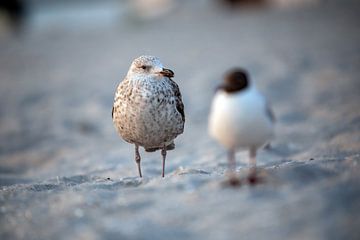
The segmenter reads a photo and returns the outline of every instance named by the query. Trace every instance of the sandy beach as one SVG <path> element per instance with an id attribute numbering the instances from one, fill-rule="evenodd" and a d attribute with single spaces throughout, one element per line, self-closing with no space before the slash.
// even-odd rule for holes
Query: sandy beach
<path id="1" fill-rule="evenodd" d="M 101 8 L 88 6 L 91 17 L 60 8 L 35 6 L 23 32 L 15 35 L 8 34 L 0 37 L 0 239 L 269 239 L 360 239 L 360 233 L 360 35 L 360 2 L 351 0 L 339 1 L 331 0 L 290 8 L 265 8 L 231 11 L 208 1 L 179 1 L 162 17 L 144 20 L 121 4 L 110 1 Z M 143 54 L 157 55 L 166 67 L 172 69 L 183 96 L 186 117 L 185 132 L 175 140 L 176 149 L 169 152 L 165 179 L 161 178 L 161 152 L 145 153 L 141 148 L 143 179 L 138 179 L 133 146 L 119 138 L 112 123 L 111 110 L 116 87 L 126 74 L 132 60 Z M 258 156 L 259 171 L 266 181 L 256 186 L 245 184 L 235 189 L 224 185 L 227 162 L 225 150 L 208 136 L 207 119 L 214 90 L 226 71 L 235 66 L 244 67 L 263 94 L 270 100 L 277 119 L 276 136 L 271 143 L 271 148 L 260 150 Z M 247 173 L 248 156 L 246 151 L 240 151 L 236 154 L 239 175 L 245 177 Z"/>

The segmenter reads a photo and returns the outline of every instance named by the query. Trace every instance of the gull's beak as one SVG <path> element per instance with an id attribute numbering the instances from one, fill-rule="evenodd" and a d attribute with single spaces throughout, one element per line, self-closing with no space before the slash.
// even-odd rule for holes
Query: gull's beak
<path id="1" fill-rule="evenodd" d="M 226 83 L 224 83 L 220 85 L 216 88 L 215 92 L 220 91 L 218 90 L 222 90 L 229 93 L 234 92 L 236 92 L 238 89 L 236 87 Z"/>
<path id="2" fill-rule="evenodd" d="M 222 85 L 218 85 L 215 89 L 215 91 L 224 90 L 228 87 L 226 84 L 220 84 Z"/>
<path id="3" fill-rule="evenodd" d="M 174 72 L 173 71 L 169 69 L 163 68 L 162 71 L 158 72 L 162 75 L 170 78 L 173 77 L 174 77 Z"/>

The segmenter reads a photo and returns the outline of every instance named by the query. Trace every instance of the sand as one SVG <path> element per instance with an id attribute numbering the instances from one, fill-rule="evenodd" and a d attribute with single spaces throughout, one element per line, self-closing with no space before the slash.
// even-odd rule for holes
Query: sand
<path id="1" fill-rule="evenodd" d="M 117 13 L 104 11 L 92 21 L 85 16 L 77 18 L 70 14 L 67 21 L 55 21 L 56 17 L 39 8 L 22 35 L 0 37 L 0 239 L 270 239 L 360 239 L 360 100 L 359 3 L 355 1 L 327 1 L 295 8 L 228 11 L 205 1 L 195 3 L 188 1 L 176 6 L 165 17 L 144 21 L 122 10 Z M 141 150 L 144 179 L 138 179 L 133 147 L 119 138 L 112 124 L 111 111 L 114 92 L 118 83 L 125 75 L 132 59 L 144 53 L 159 56 L 165 66 L 175 71 L 175 80 L 182 90 L 187 121 L 184 134 L 176 139 L 176 149 L 168 153 L 165 179 L 161 178 L 161 152 L 147 153 Z M 225 71 L 237 65 L 246 68 L 262 93 L 271 101 L 277 119 L 276 134 L 270 149 L 259 151 L 258 163 L 264 182 L 254 186 L 245 183 L 236 189 L 224 185 L 227 164 L 225 150 L 209 137 L 207 131 L 207 117 L 212 96 Z M 241 151 L 237 153 L 238 173 L 244 178 L 247 173 L 247 152 Z"/>

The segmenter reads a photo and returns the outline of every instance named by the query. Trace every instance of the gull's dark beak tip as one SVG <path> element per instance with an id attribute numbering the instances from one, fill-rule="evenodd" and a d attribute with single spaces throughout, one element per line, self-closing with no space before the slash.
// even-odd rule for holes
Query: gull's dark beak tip
<path id="1" fill-rule="evenodd" d="M 222 85 L 218 85 L 215 89 L 215 93 L 216 92 L 220 90 L 223 90 L 227 87 L 223 84 L 220 84 Z"/>
<path id="2" fill-rule="evenodd" d="M 159 73 L 162 74 L 163 76 L 170 77 L 168 78 L 174 77 L 174 72 L 173 71 L 169 69 L 163 68 L 163 70 Z"/>

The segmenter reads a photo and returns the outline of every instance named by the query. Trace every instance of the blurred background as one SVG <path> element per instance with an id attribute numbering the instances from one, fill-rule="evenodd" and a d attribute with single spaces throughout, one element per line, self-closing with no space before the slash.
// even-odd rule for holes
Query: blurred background
<path id="1" fill-rule="evenodd" d="M 262 239 L 359 239 L 360 207 L 359 163 L 360 155 L 360 79 L 360 54 L 359 1 L 352 0 L 71 0 L 0 0 L 0 239 L 167 239 L 171 238 L 206 239 Z M 158 56 L 165 67 L 172 69 L 183 96 L 187 121 L 184 134 L 176 139 L 177 148 L 169 154 L 166 180 L 160 179 L 161 163 L 160 153 L 142 153 L 144 180 L 138 179 L 133 156 L 133 147 L 120 139 L 112 125 L 111 112 L 115 89 L 126 74 L 133 59 L 144 54 Z M 227 189 L 221 186 L 226 168 L 226 156 L 223 149 L 207 136 L 207 117 L 214 90 L 226 71 L 237 66 L 244 67 L 263 94 L 271 101 L 277 120 L 276 136 L 269 150 L 259 152 L 259 165 L 267 174 L 267 183 L 251 188 Z M 247 172 L 247 152 L 238 152 L 238 173 Z"/>

